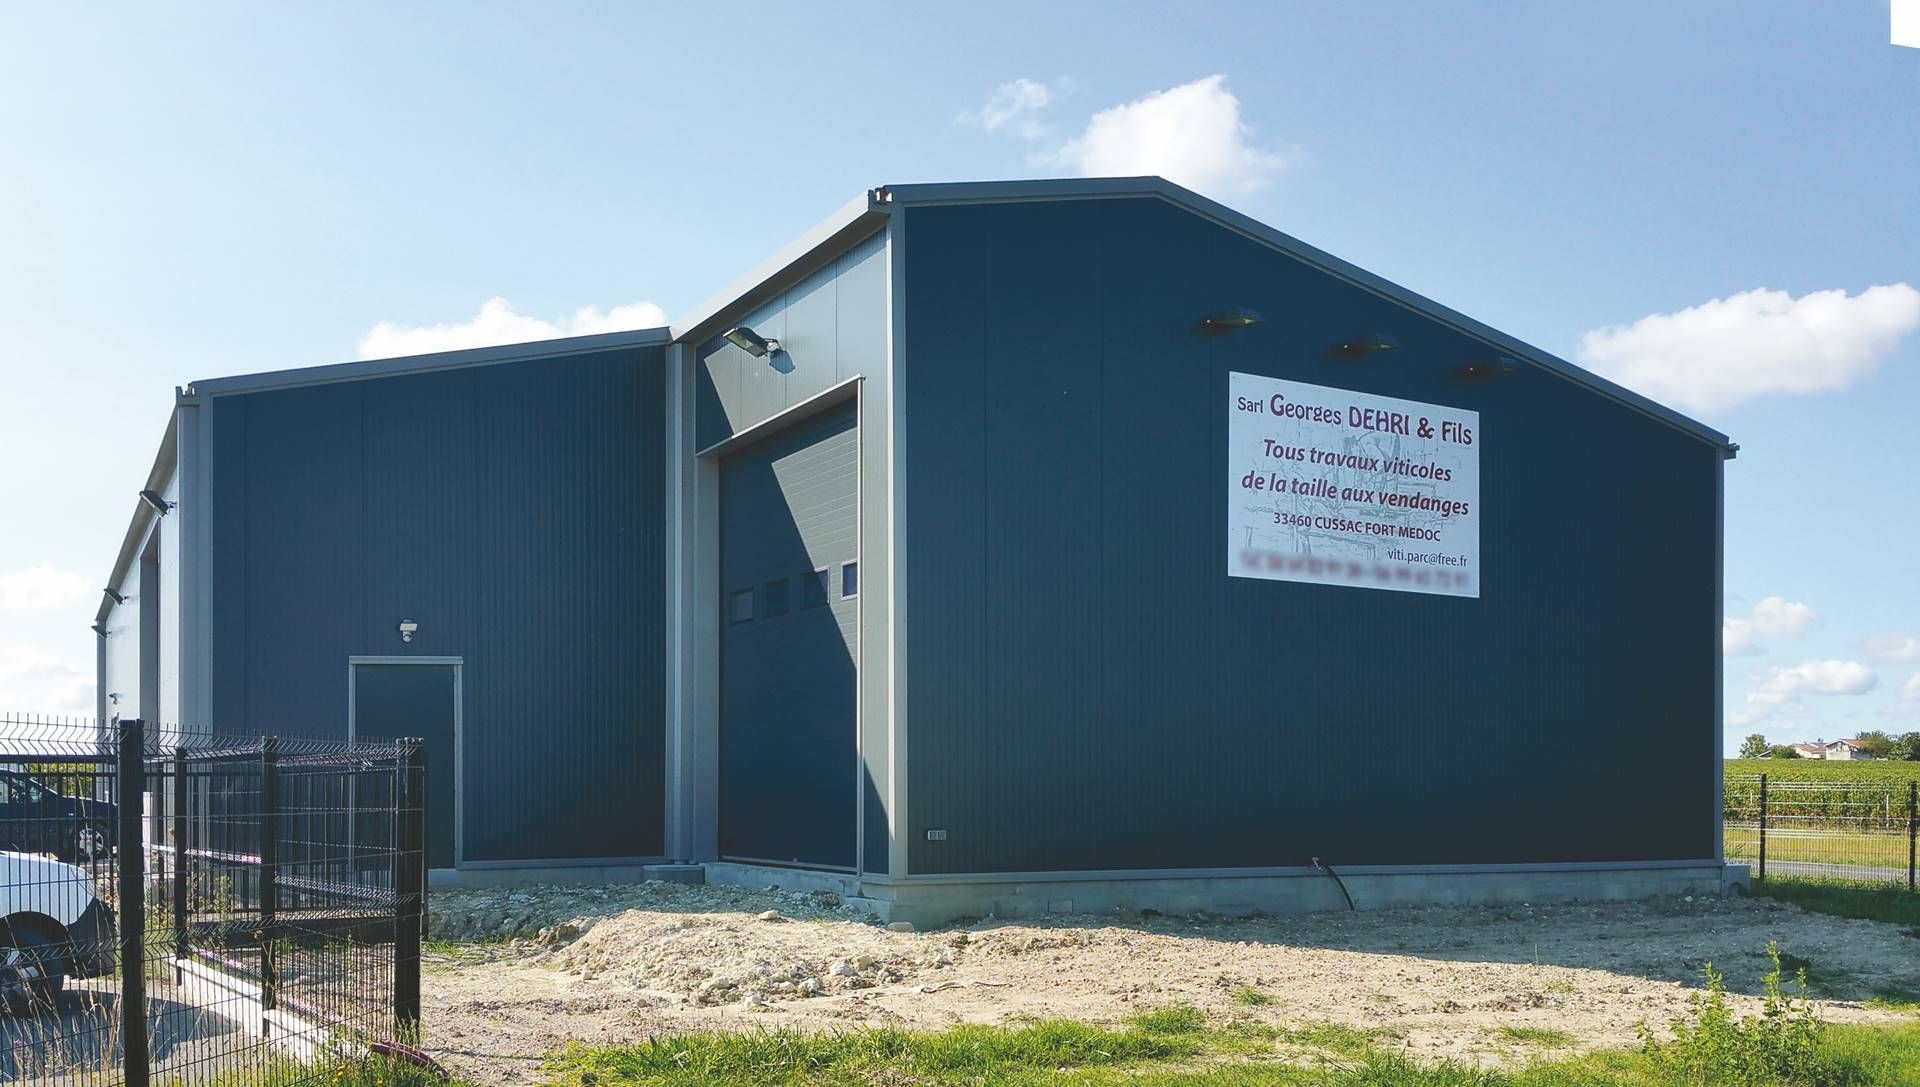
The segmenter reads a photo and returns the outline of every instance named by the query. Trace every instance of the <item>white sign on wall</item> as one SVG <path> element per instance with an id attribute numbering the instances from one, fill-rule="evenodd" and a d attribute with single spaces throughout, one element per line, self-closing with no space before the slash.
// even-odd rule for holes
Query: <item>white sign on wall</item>
<path id="1" fill-rule="evenodd" d="M 1473 597 L 1480 596 L 1478 451 L 1480 439 L 1478 412 L 1236 372 L 1230 374 L 1228 412 L 1228 572 L 1232 576 Z"/>

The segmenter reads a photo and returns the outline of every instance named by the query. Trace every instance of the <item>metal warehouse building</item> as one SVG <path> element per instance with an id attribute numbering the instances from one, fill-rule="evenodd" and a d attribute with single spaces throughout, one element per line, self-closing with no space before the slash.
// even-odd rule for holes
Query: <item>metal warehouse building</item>
<path id="1" fill-rule="evenodd" d="M 1721 502 L 1725 436 L 1177 186 L 1144 179 L 887 186 L 866 193 L 673 327 L 203 381 L 183 388 L 98 614 L 101 712 L 217 731 L 428 738 L 432 866 L 441 880 L 623 877 L 664 861 L 703 862 L 710 880 L 834 887 L 904 920 L 1113 908 L 1287 909 L 1343 904 L 1330 865 L 1360 905 L 1719 891 L 1725 874 L 1719 838 Z"/>

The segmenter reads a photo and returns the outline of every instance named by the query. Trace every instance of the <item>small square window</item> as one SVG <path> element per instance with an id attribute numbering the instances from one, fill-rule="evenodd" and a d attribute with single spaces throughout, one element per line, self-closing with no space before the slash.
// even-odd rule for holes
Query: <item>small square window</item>
<path id="1" fill-rule="evenodd" d="M 830 600 L 830 570 L 818 570 L 803 578 L 803 606 L 807 608 L 825 606 Z"/>
<path id="2" fill-rule="evenodd" d="M 750 621 L 754 618 L 754 589 L 749 588 L 735 591 L 728 595 L 727 616 L 730 624 L 738 624 Z"/>
<path id="3" fill-rule="evenodd" d="M 851 598 L 858 595 L 858 561 L 850 561 L 843 564 L 841 568 L 841 594 L 843 598 Z"/>
<path id="4" fill-rule="evenodd" d="M 780 578 L 765 584 L 763 588 L 763 618 L 772 618 L 787 614 L 790 610 L 790 592 L 788 579 Z"/>

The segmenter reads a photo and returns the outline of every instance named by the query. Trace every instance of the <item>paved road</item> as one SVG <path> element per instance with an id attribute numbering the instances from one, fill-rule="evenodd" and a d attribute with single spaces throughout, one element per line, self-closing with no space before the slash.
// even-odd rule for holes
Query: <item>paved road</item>
<path id="1" fill-rule="evenodd" d="M 121 1056 L 117 995 L 107 988 L 74 987 L 60 993 L 52 1006 L 23 1016 L 0 1012 L 0 1083 L 29 1079 L 38 1082 L 81 1085 L 120 1083 L 119 1063 Z M 239 1032 L 233 1023 L 214 1014 L 159 997 L 149 997 L 149 1032 L 155 1069 L 189 1080 L 220 1071 L 231 1064 L 235 1053 L 258 1043 Z"/>

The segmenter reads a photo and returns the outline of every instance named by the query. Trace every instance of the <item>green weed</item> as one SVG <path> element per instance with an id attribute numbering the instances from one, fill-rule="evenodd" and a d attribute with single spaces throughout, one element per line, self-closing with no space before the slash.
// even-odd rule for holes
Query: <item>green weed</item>
<path id="1" fill-rule="evenodd" d="M 1575 1040 L 1572 1035 L 1558 1029 L 1530 1026 L 1518 1026 L 1506 1025 L 1498 1028 L 1495 1033 L 1504 1040 L 1546 1047 L 1565 1047 L 1574 1044 Z"/>
<path id="2" fill-rule="evenodd" d="M 1661 1043 L 1644 1024 L 1642 1028 L 1643 1052 L 1677 1077 L 1677 1083 L 1710 1087 L 1818 1087 L 1835 1082 L 1833 1064 L 1821 1052 L 1822 1024 L 1807 996 L 1805 968 L 1795 972 L 1795 994 L 1789 994 L 1783 984 L 1783 960 L 1776 944 L 1767 945 L 1771 968 L 1763 979 L 1763 1006 L 1760 1015 L 1737 1019 L 1727 1003 L 1723 975 L 1708 964 L 1703 968 L 1706 992 L 1691 994 L 1689 1014 L 1671 1023 L 1675 1038 Z"/>
<path id="3" fill-rule="evenodd" d="M 1265 1006 L 1273 1003 L 1273 998 L 1267 994 L 1252 986 L 1244 985 L 1235 989 L 1230 996 L 1231 1002 L 1237 1005 L 1252 1007 Z"/>

